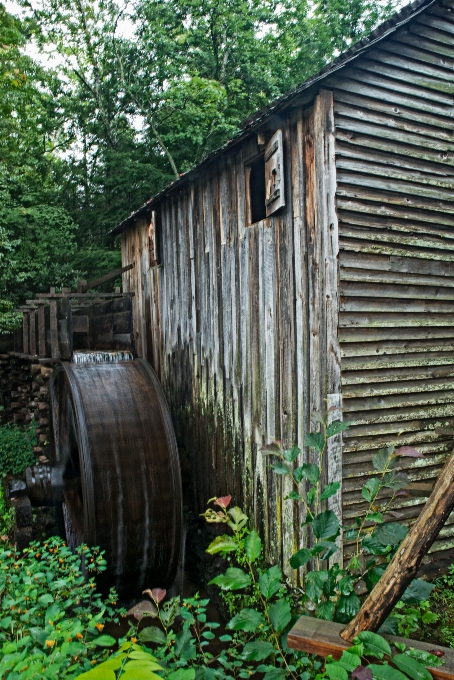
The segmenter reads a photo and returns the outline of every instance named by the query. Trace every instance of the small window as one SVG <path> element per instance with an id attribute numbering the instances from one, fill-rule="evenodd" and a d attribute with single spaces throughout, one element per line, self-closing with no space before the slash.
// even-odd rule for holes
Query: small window
<path id="1" fill-rule="evenodd" d="M 266 217 L 265 193 L 266 189 L 265 182 L 265 166 L 264 155 L 262 155 L 246 166 L 248 178 L 249 219 L 247 223 L 253 224 L 262 220 Z"/>

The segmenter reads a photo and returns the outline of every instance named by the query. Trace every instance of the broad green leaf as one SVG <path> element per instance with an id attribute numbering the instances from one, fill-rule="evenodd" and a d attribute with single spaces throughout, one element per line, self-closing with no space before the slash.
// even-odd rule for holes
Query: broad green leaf
<path id="1" fill-rule="evenodd" d="M 367 535 L 362 539 L 361 544 L 366 554 L 374 555 L 378 555 L 385 554 L 389 551 L 389 545 L 387 544 L 383 545 L 375 535 Z"/>
<path id="2" fill-rule="evenodd" d="M 402 472 L 398 472 L 392 471 L 385 474 L 383 478 L 383 486 L 394 490 L 398 490 L 404 488 L 410 484 L 410 480 L 406 474 Z"/>
<path id="3" fill-rule="evenodd" d="M 54 602 L 54 599 L 52 595 L 48 594 L 44 594 L 38 598 L 38 602 L 41 604 L 46 605 L 50 604 Z"/>
<path id="4" fill-rule="evenodd" d="M 373 467 L 379 472 L 384 472 L 388 468 L 390 463 L 392 459 L 391 460 L 392 453 L 387 449 L 381 449 L 378 453 L 373 456 L 372 463 Z"/>
<path id="5" fill-rule="evenodd" d="M 164 644 L 166 641 L 166 637 L 165 632 L 155 626 L 150 626 L 141 630 L 138 635 L 141 642 L 152 642 L 160 644 Z"/>
<path id="6" fill-rule="evenodd" d="M 288 677 L 288 672 L 285 668 L 273 667 L 264 674 L 263 680 L 283 680 Z"/>
<path id="7" fill-rule="evenodd" d="M 225 574 L 221 574 L 210 581 L 209 583 L 218 585 L 223 590 L 237 590 L 245 588 L 251 585 L 251 577 L 239 568 L 231 567 L 226 570 Z"/>
<path id="8" fill-rule="evenodd" d="M 280 599 L 269 607 L 268 611 L 271 622 L 274 629 L 278 632 L 282 631 L 287 625 L 291 619 L 291 611 L 290 604 L 286 600 Z"/>
<path id="9" fill-rule="evenodd" d="M 358 640 L 363 643 L 365 649 L 364 654 L 367 656 L 374 656 L 381 659 L 386 655 L 391 656 L 391 650 L 387 641 L 381 636 L 370 631 L 363 631 L 358 634 L 354 641 Z"/>
<path id="10" fill-rule="evenodd" d="M 108 668 L 103 668 L 103 664 L 100 665 L 78 676 L 82 680 L 116 680 L 116 675 L 114 671 Z"/>
<path id="11" fill-rule="evenodd" d="M 228 511 L 228 515 L 232 518 L 235 532 L 243 528 L 247 524 L 248 518 L 237 505 Z"/>
<path id="12" fill-rule="evenodd" d="M 126 669 L 121 675 L 121 680 L 162 680 L 162 677 L 151 671 L 146 669 L 132 669 L 130 670 Z"/>
<path id="13" fill-rule="evenodd" d="M 361 603 L 359 598 L 355 592 L 352 592 L 348 595 L 341 595 L 338 600 L 336 610 L 335 620 L 342 623 L 347 623 L 352 620 L 359 610 L 361 606 Z"/>
<path id="14" fill-rule="evenodd" d="M 275 565 L 260 575 L 258 583 L 261 594 L 267 599 L 271 598 L 281 587 L 281 583 L 282 573 L 278 566 Z"/>
<path id="15" fill-rule="evenodd" d="M 374 680 L 408 680 L 407 676 L 402 673 L 398 670 L 393 668 L 387 664 L 380 665 L 376 664 L 369 664 L 368 668 L 372 671 L 373 676 Z"/>
<path id="16" fill-rule="evenodd" d="M 231 536 L 227 535 L 223 535 L 221 536 L 217 536 L 210 544 L 206 551 L 208 553 L 213 555 L 219 553 L 225 553 L 230 552 L 236 550 L 238 546 L 235 540 Z"/>
<path id="17" fill-rule="evenodd" d="M 301 501 L 301 496 L 298 492 L 294 491 L 291 491 L 285 498 L 284 500 L 292 500 Z"/>
<path id="18" fill-rule="evenodd" d="M 325 443 L 325 438 L 322 432 L 317 433 L 308 433 L 305 438 L 305 445 L 310 448 L 314 448 L 317 452 L 321 452 L 323 450 Z"/>
<path id="19" fill-rule="evenodd" d="M 195 651 L 194 641 L 193 641 L 191 632 L 188 628 L 184 628 L 177 635 L 175 641 L 174 652 L 176 656 L 183 658 L 193 658 Z"/>
<path id="20" fill-rule="evenodd" d="M 349 595 L 350 593 L 354 591 L 354 586 L 357 579 L 351 575 L 345 575 L 337 584 L 337 588 L 341 594 L 345 595 Z"/>
<path id="21" fill-rule="evenodd" d="M 308 563 L 312 556 L 311 551 L 305 548 L 302 548 L 293 555 L 290 559 L 290 564 L 293 569 L 297 569 L 303 566 Z"/>
<path id="22" fill-rule="evenodd" d="M 312 522 L 312 530 L 316 538 L 323 540 L 329 538 L 334 537 L 338 534 L 339 528 L 339 521 L 335 513 L 331 510 L 327 510 L 317 515 Z"/>
<path id="23" fill-rule="evenodd" d="M 334 542 L 330 541 L 320 541 L 315 544 L 311 550 L 312 555 L 319 555 L 320 559 L 324 560 L 328 559 L 337 552 L 339 548 Z"/>
<path id="24" fill-rule="evenodd" d="M 154 672 L 155 671 L 159 671 L 163 670 L 162 666 L 155 662 L 150 660 L 140 659 L 142 660 L 134 660 L 128 661 L 125 665 L 125 670 L 145 670 Z"/>
<path id="25" fill-rule="evenodd" d="M 323 587 L 324 583 L 328 580 L 328 574 L 326 570 L 323 570 L 318 572 L 314 571 L 308 572 L 306 575 L 304 584 L 307 596 L 313 601 L 317 601 L 323 593 Z"/>
<path id="26" fill-rule="evenodd" d="M 301 449 L 297 448 L 299 447 L 295 445 L 289 450 L 285 450 L 284 453 L 284 458 L 289 462 L 293 462 L 298 456 L 301 452 Z"/>
<path id="27" fill-rule="evenodd" d="M 378 582 L 385 571 L 385 567 L 380 565 L 372 567 L 367 571 L 363 577 L 364 581 L 369 592 L 373 589 Z"/>
<path id="28" fill-rule="evenodd" d="M 408 527 L 396 522 L 392 523 L 381 524 L 375 531 L 374 535 L 383 546 L 394 546 L 399 544 L 406 536 L 408 532 Z"/>
<path id="29" fill-rule="evenodd" d="M 344 650 L 340 659 L 340 660 L 348 672 L 351 672 L 361 664 L 361 659 L 358 655 L 351 652 L 347 650 Z"/>
<path id="30" fill-rule="evenodd" d="M 261 626 L 265 625 L 265 619 L 261 613 L 253 609 L 246 608 L 242 610 L 231 619 L 227 625 L 227 628 L 233 630 L 243 630 L 246 632 L 254 632 Z"/>
<path id="31" fill-rule="evenodd" d="M 348 680 L 348 674 L 346 670 L 340 666 L 335 662 L 326 664 L 325 671 L 326 674 L 330 680 Z"/>
<path id="32" fill-rule="evenodd" d="M 346 421 L 335 420 L 329 424 L 327 428 L 326 433 L 327 439 L 343 431 L 347 430 L 350 426 L 352 422 Z"/>
<path id="33" fill-rule="evenodd" d="M 166 680 L 194 680 L 195 676 L 195 668 L 182 668 L 177 670 L 170 673 L 166 678 Z"/>
<path id="34" fill-rule="evenodd" d="M 398 668 L 413 680 L 432 680 L 432 674 L 417 660 L 405 654 L 398 654 L 392 657 L 392 661 Z"/>
<path id="35" fill-rule="evenodd" d="M 402 595 L 401 600 L 407 604 L 416 604 L 425 600 L 427 600 L 430 594 L 435 586 L 421 579 L 414 579 L 410 584 Z"/>
<path id="36" fill-rule="evenodd" d="M 290 474 L 290 469 L 288 465 L 283 461 L 279 461 L 273 464 L 272 463 L 271 469 L 277 474 L 285 475 Z"/>
<path id="37" fill-rule="evenodd" d="M 383 514 L 379 512 L 371 512 L 373 513 L 369 513 L 366 517 L 366 520 L 370 522 L 381 523 L 384 521 Z"/>
<path id="38" fill-rule="evenodd" d="M 116 644 L 116 639 L 111 636 L 107 635 L 103 635 L 93 640 L 94 644 L 98 646 L 105 647 L 110 647 Z"/>
<path id="39" fill-rule="evenodd" d="M 320 495 L 320 500 L 322 501 L 327 499 L 335 495 L 340 488 L 341 485 L 340 482 L 333 482 L 324 486 L 324 487 Z"/>
<path id="40" fill-rule="evenodd" d="M 318 608 L 317 606 L 316 614 L 318 619 L 326 620 L 328 621 L 332 621 L 334 617 L 335 609 L 335 603 L 331 601 L 327 601 L 322 603 Z"/>
<path id="41" fill-rule="evenodd" d="M 263 660 L 267 658 L 272 654 L 276 654 L 278 651 L 271 643 L 260 640 L 255 641 L 247 643 L 244 647 L 242 655 L 244 660 L 249 661 L 259 661 Z"/>
<path id="42" fill-rule="evenodd" d="M 249 561 L 253 562 L 259 558 L 261 554 L 262 548 L 262 543 L 260 538 L 258 534 L 255 530 L 252 530 L 249 535 L 245 540 L 244 544 L 246 555 Z"/>
<path id="43" fill-rule="evenodd" d="M 363 485 L 361 493 L 364 499 L 369 503 L 374 501 L 376 497 L 380 487 L 380 480 L 377 478 L 371 478 Z"/>
<path id="44" fill-rule="evenodd" d="M 301 482 L 303 478 L 307 479 L 312 484 L 316 484 L 320 477 L 320 470 L 318 466 L 314 464 L 308 463 L 296 468 L 293 472 L 295 478 L 297 482 Z"/>

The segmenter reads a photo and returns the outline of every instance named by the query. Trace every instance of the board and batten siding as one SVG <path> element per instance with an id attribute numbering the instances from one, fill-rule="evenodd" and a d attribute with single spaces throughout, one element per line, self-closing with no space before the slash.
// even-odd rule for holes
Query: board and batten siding
<path id="1" fill-rule="evenodd" d="M 344 418 L 354 423 L 343 439 L 343 506 L 346 525 L 366 509 L 360 489 L 371 469 L 371 459 L 378 449 L 395 443 L 412 445 L 425 455 L 423 459 L 405 458 L 403 468 L 411 480 L 434 481 L 453 446 L 452 437 L 435 435 L 435 426 L 453 427 L 454 420 L 454 11 L 452 2 L 435 5 L 387 40 L 358 59 L 325 84 L 333 88 L 336 132 L 337 204 L 339 223 L 339 265 L 340 281 L 339 336 L 341 351 Z M 431 550 L 434 563 L 453 558 L 446 551 L 454 547 L 454 518 L 452 514 Z M 403 497 L 396 506 L 401 518 L 411 520 L 417 517 L 426 498 Z"/>
<path id="2" fill-rule="evenodd" d="M 154 365 L 169 401 L 179 444 L 186 447 L 192 470 L 190 483 L 194 510 L 203 512 L 210 497 L 229 494 L 247 510 L 265 539 L 268 559 L 280 561 L 289 573 L 288 557 L 306 542 L 296 504 L 283 500 L 292 488 L 288 479 L 270 472 L 268 459 L 259 452 L 260 446 L 280 438 L 290 447 L 296 442 L 303 450 L 300 463 L 310 459 L 302 443 L 308 429 L 310 412 L 322 410 L 327 392 L 332 406 L 340 407 L 340 358 L 337 340 L 337 225 L 335 206 L 334 130 L 332 93 L 323 91 L 309 110 L 298 109 L 276 126 L 283 132 L 286 193 L 286 208 L 251 226 L 246 225 L 245 161 L 258 153 L 257 137 L 211 164 L 199 177 L 170 192 L 155 207 L 160 238 L 159 267 L 149 267 L 146 218 L 139 220 L 122 235 L 123 263 L 135 262 L 135 267 L 124 275 L 124 290 L 134 291 L 136 351 Z M 341 479 L 341 439 L 331 441 L 330 466 L 326 474 L 329 480 Z M 340 509 L 340 495 L 329 501 Z M 332 227 L 325 233 L 321 226 L 329 220 Z M 332 419 L 341 412 L 332 410 Z"/>

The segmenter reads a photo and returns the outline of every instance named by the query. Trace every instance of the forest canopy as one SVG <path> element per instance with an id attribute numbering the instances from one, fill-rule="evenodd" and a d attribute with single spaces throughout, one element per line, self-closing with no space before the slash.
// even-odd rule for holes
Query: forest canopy
<path id="1" fill-rule="evenodd" d="M 124 2 L 107 0 L 21 0 L 13 17 L 0 3 L 0 332 L 14 325 L 13 307 L 36 292 L 54 286 L 74 285 L 78 279 L 95 277 L 119 266 L 119 246 L 108 234 L 117 223 L 181 173 L 188 170 L 237 131 L 242 120 L 278 96 L 296 86 L 366 34 L 403 4 L 397 0 L 134 0 Z"/>

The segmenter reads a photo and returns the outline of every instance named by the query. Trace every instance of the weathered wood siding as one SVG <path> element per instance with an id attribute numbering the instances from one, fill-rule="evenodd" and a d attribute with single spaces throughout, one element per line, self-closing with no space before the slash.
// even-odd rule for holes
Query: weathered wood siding
<path id="1" fill-rule="evenodd" d="M 340 403 L 340 367 L 337 340 L 337 225 L 335 214 L 334 125 L 331 93 L 325 92 L 306 113 L 299 109 L 278 125 L 284 133 L 286 205 L 279 213 L 251 226 L 246 225 L 245 177 L 244 162 L 259 151 L 255 137 L 246 145 L 209 166 L 201 177 L 168 194 L 156 208 L 161 238 L 160 267 L 148 268 L 147 220 L 139 221 L 123 235 L 123 262 L 137 265 L 124 276 L 125 289 L 137 292 L 133 300 L 137 351 L 155 366 L 170 403 L 179 441 L 186 446 L 192 466 L 192 493 L 195 509 L 203 512 L 208 498 L 229 493 L 252 514 L 266 541 L 269 558 L 287 557 L 301 545 L 301 520 L 293 504 L 282 501 L 290 489 L 288 480 L 271 473 L 258 448 L 276 438 L 302 446 L 310 412 L 323 408 L 327 389 L 336 405 Z M 333 461 L 326 476 L 338 479 L 341 475 L 339 442 L 333 442 Z M 333 229 L 324 235 L 322 225 L 329 218 Z M 326 286 L 334 291 L 326 301 Z M 331 363 L 325 358 L 329 352 L 334 357 Z"/>
<path id="2" fill-rule="evenodd" d="M 340 301 L 339 334 L 342 357 L 342 383 L 344 416 L 355 424 L 343 437 L 343 503 L 346 522 L 365 510 L 360 490 L 377 449 L 397 442 L 416 446 L 424 455 L 424 459 L 406 459 L 405 469 L 411 479 L 434 480 L 453 445 L 452 437 L 435 435 L 435 426 L 452 426 L 454 417 L 454 15 L 446 6 L 436 5 L 394 36 L 360 58 L 325 85 L 333 87 L 336 131 L 337 199 L 340 241 Z M 454 546 L 454 517 L 450 518 L 432 549 L 435 553 Z M 426 499 L 402 498 L 398 509 L 408 520 L 417 516 Z"/>
<path id="3" fill-rule="evenodd" d="M 259 152 L 255 135 L 199 169 L 198 174 L 170 189 L 155 206 L 160 241 L 159 266 L 150 268 L 146 218 L 140 219 L 122 234 L 123 264 L 136 263 L 124 276 L 125 290 L 133 291 L 136 350 L 156 367 L 170 403 L 179 441 L 187 447 L 192 469 L 191 485 L 194 508 L 202 512 L 209 497 L 229 493 L 253 515 L 267 542 L 268 558 L 281 560 L 304 543 L 297 508 L 282 501 L 289 489 L 287 480 L 271 474 L 258 449 L 273 437 L 301 445 L 312 414 L 327 405 L 344 409 L 344 417 L 354 422 L 351 430 L 331 442 L 326 479 L 344 479 L 343 492 L 330 500 L 331 508 L 343 508 L 345 523 L 364 511 L 360 488 L 371 471 L 371 460 L 377 449 L 394 443 L 413 444 L 425 454 L 424 459 L 407 459 L 405 466 L 411 479 L 434 479 L 452 446 L 452 439 L 435 435 L 435 426 L 454 424 L 454 23 L 451 17 L 452 0 L 437 4 L 290 103 L 287 114 L 275 115 L 268 121 L 268 133 L 283 129 L 286 205 L 280 212 L 252 226 L 246 225 L 245 162 Z M 450 518 L 433 548 L 439 557 L 454 545 L 454 520 Z M 403 498 L 399 511 L 409 520 L 417 516 L 425 499 Z M 305 449 L 300 460 L 309 460 Z"/>

